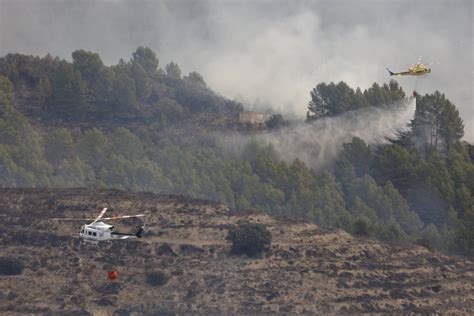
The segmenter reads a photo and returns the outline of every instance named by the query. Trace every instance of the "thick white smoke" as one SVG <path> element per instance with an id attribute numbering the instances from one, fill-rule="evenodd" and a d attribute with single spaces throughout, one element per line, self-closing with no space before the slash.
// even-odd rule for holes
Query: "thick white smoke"
<path id="1" fill-rule="evenodd" d="M 343 81 L 352 87 L 369 87 L 374 82 L 383 83 L 390 79 L 386 67 L 402 72 L 421 55 L 426 62 L 438 62 L 430 75 L 419 81 L 417 91 L 421 96 L 439 89 L 457 106 L 465 123 L 465 140 L 474 142 L 473 66 L 473 22 L 474 2 L 470 0 L 402 0 L 392 1 L 262 0 L 258 1 L 238 0 L 201 0 L 197 1 L 153 0 L 74 1 L 42 0 L 0 0 L 0 56 L 13 52 L 18 52 L 43 56 L 47 53 L 70 60 L 73 50 L 82 49 L 98 52 L 107 65 L 116 64 L 120 58 L 128 59 L 139 44 L 148 46 L 157 52 L 162 68 L 172 60 L 180 65 L 183 75 L 193 70 L 201 73 L 211 88 L 231 99 L 239 96 L 260 109 L 270 106 L 274 111 L 304 117 L 310 96 L 309 92 L 320 82 Z M 407 94 L 413 90 L 415 81 L 413 77 L 396 77 Z"/>
<path id="2" fill-rule="evenodd" d="M 274 145 L 275 150 L 287 161 L 291 162 L 298 158 L 313 168 L 320 169 L 331 165 L 337 158 L 343 148 L 343 144 L 351 141 L 354 136 L 364 140 L 367 144 L 374 145 L 387 143 L 391 139 L 396 139 L 400 133 L 408 130 L 408 124 L 414 115 L 417 99 L 411 98 L 398 104 L 382 108 L 371 107 L 348 112 L 336 117 L 321 119 L 311 123 L 301 123 L 293 125 L 275 132 L 270 132 L 256 135 L 251 138 L 239 135 L 233 135 L 221 139 L 224 146 L 233 146 L 233 150 L 238 150 L 244 147 L 249 141 L 253 140 Z"/>

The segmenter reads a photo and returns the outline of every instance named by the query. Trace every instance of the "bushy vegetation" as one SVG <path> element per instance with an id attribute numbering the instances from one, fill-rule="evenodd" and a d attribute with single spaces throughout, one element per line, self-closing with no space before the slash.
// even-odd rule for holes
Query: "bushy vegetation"
<path id="1" fill-rule="evenodd" d="M 7 258 L 0 258 L 0 275 L 18 275 L 22 273 L 23 271 L 23 264 L 19 261 L 15 259 Z"/>
<path id="2" fill-rule="evenodd" d="M 358 218 L 360 219 L 355 220 L 353 224 L 353 234 L 357 235 L 358 236 L 368 237 L 370 234 L 370 230 L 369 225 L 367 220 L 362 218 Z"/>
<path id="3" fill-rule="evenodd" d="M 160 271 L 155 271 L 151 272 L 148 272 L 146 275 L 146 283 L 154 287 L 161 286 L 165 285 L 168 281 L 168 277 L 164 272 Z"/>
<path id="4" fill-rule="evenodd" d="M 289 122 L 285 121 L 285 120 L 281 114 L 273 114 L 265 123 L 266 127 L 270 129 L 278 129 L 289 125 Z"/>
<path id="5" fill-rule="evenodd" d="M 228 153 L 207 138 L 201 137 L 193 130 L 172 139 L 167 131 L 189 116 L 218 111 L 238 111 L 238 105 L 215 94 L 207 86 L 201 75 L 193 72 L 183 78 L 175 62 L 164 71 L 159 69 L 156 54 L 145 48 L 138 48 L 131 61 L 108 67 L 104 66 L 97 54 L 81 51 L 74 52 L 73 64 L 48 56 L 40 58 L 15 54 L 0 58 L 0 187 L 77 187 L 90 186 L 165 193 L 183 192 L 196 197 L 222 201 L 237 209 L 257 208 L 274 214 L 307 219 L 325 227 L 339 227 L 356 234 L 396 243 L 415 243 L 425 238 L 435 250 L 474 256 L 474 146 L 461 141 L 464 125 L 454 105 L 440 92 L 417 97 L 417 110 L 409 132 L 391 144 L 373 147 L 356 138 L 345 145 L 334 169 L 313 170 L 299 160 L 288 162 L 281 159 L 272 146 L 254 142 L 248 143 L 238 155 Z M 343 83 L 318 85 L 312 93 L 313 98 L 309 106 L 310 120 L 365 106 L 398 100 L 405 95 L 394 81 L 385 86 L 374 85 L 363 92 L 359 89 L 353 90 Z M 325 105 L 324 110 L 313 108 L 320 103 Z M 275 117 L 276 127 L 282 118 Z"/>
<path id="6" fill-rule="evenodd" d="M 245 224 L 241 224 L 230 228 L 226 237 L 226 239 L 232 243 L 231 250 L 232 253 L 238 255 L 245 254 L 250 257 L 253 257 L 259 255 L 270 246 L 272 238 L 271 234 L 264 225 L 260 224 L 250 223 Z"/>

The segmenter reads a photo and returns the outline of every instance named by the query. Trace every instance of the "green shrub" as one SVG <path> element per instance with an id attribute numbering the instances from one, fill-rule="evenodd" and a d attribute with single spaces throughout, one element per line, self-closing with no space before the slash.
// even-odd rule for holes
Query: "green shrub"
<path id="1" fill-rule="evenodd" d="M 268 248 L 271 243 L 272 238 L 271 233 L 267 230 L 265 226 L 260 224 L 242 224 L 242 225 L 231 227 L 225 240 L 232 242 L 231 252 L 238 255 L 242 254 L 246 254 L 247 256 L 252 257 L 262 253 L 266 249 Z"/>
<path id="2" fill-rule="evenodd" d="M 157 286 L 161 286 L 165 285 L 168 281 L 168 277 L 164 272 L 158 271 L 153 271 L 155 272 L 151 272 L 147 273 L 146 278 L 146 282 L 150 285 L 155 287 Z"/>
<path id="3" fill-rule="evenodd" d="M 368 222 L 364 219 L 360 218 L 353 223 L 353 233 L 358 236 L 361 236 L 366 237 L 370 234 Z"/>
<path id="4" fill-rule="evenodd" d="M 416 244 L 424 247 L 428 250 L 432 252 L 433 250 L 433 246 L 431 241 L 430 239 L 421 237 L 416 240 Z"/>
<path id="5" fill-rule="evenodd" d="M 22 273 L 23 271 L 23 266 L 20 261 L 14 259 L 4 258 L 0 258 L 0 275 L 18 275 Z"/>

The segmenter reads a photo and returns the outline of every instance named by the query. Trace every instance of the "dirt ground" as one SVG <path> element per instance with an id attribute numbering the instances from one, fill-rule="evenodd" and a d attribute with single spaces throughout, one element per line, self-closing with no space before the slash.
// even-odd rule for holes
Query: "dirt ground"
<path id="1" fill-rule="evenodd" d="M 0 275 L 0 314 L 137 315 L 210 314 L 298 314 L 411 313 L 469 314 L 474 312 L 474 261 L 459 257 L 451 257 L 431 252 L 422 247 L 389 246 L 372 240 L 354 237 L 340 230 L 325 230 L 307 222 L 271 217 L 259 212 L 235 212 L 224 204 L 193 199 L 178 195 L 161 195 L 97 189 L 0 189 L 0 258 L 15 259 L 25 267 L 20 275 Z M 57 222 L 49 219 L 57 217 L 95 218 L 103 207 L 109 207 L 108 214 L 130 214 L 145 213 L 146 230 L 143 239 L 104 242 L 97 245 L 85 244 L 77 237 L 82 222 Z M 229 227 L 240 222 L 263 223 L 272 233 L 273 241 L 270 249 L 260 258 L 230 255 L 230 246 L 225 238 Z M 153 272 L 163 276 L 161 284 L 151 284 L 146 278 Z M 139 224 L 136 219 L 120 224 L 121 230 L 133 229 Z M 107 271 L 118 270 L 118 278 L 113 281 L 108 280 Z"/>

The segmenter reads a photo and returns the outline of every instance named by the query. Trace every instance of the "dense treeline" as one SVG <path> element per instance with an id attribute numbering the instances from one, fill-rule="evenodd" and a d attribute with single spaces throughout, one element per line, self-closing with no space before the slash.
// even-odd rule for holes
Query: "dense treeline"
<path id="1" fill-rule="evenodd" d="M 396 81 L 391 80 L 388 84 L 384 84 L 380 86 L 375 82 L 371 88 L 367 89 L 362 92 L 360 88 L 352 89 L 344 82 L 325 84 L 327 83 L 320 83 L 310 92 L 311 100 L 308 105 L 307 120 L 310 121 L 320 118 L 334 116 L 341 114 L 345 112 L 371 106 L 379 107 L 380 106 L 389 106 L 401 100 L 405 97 L 405 93 Z"/>
<path id="2" fill-rule="evenodd" d="M 218 95 L 208 88 L 202 76 L 196 72 L 192 72 L 182 78 L 180 67 L 173 61 L 163 69 L 159 68 L 159 60 L 151 49 L 140 46 L 132 55 L 132 59 L 127 62 L 120 60 L 118 64 L 109 67 L 105 66 L 98 54 L 81 50 L 72 53 L 72 63 L 48 55 L 42 58 L 18 54 L 9 54 L 0 59 L 0 74 L 9 78 L 15 88 L 15 96 L 19 106 L 25 114 L 42 120 L 80 123 L 87 122 L 159 122 L 163 124 L 183 120 L 191 114 L 201 112 L 224 113 L 238 113 L 243 109 L 241 104 L 226 99 Z"/>
<path id="3" fill-rule="evenodd" d="M 337 176 L 343 186 L 344 190 L 350 190 L 364 182 L 361 192 L 366 192 L 356 197 L 352 198 L 350 192 L 345 193 L 349 208 L 354 207 L 361 216 L 368 227 L 372 226 L 374 212 L 387 218 L 393 214 L 394 218 L 400 225 L 404 232 L 413 233 L 423 239 L 429 240 L 435 248 L 447 250 L 454 250 L 473 255 L 473 241 L 472 237 L 474 206 L 473 192 L 474 188 L 474 166 L 472 158 L 469 154 L 469 144 L 457 142 L 446 155 L 432 148 L 425 152 L 416 147 L 407 148 L 397 144 L 388 145 L 377 148 L 370 147 L 355 138 L 350 144 L 346 144 L 343 156 L 336 171 Z M 383 194 L 377 192 L 381 187 L 397 194 L 399 198 L 393 209 L 394 213 L 387 206 L 379 207 Z M 406 215 L 397 218 L 396 212 Z M 367 194 L 368 198 L 364 201 L 363 194 Z"/>
<path id="4" fill-rule="evenodd" d="M 408 145 L 413 145 L 419 148 L 424 152 L 434 149 L 446 153 L 464 136 L 464 127 L 463 122 L 456 107 L 442 94 L 438 91 L 433 92 L 435 93 L 417 98 L 417 105 L 415 117 L 411 124 L 411 131 L 400 138 Z"/>
<path id="5" fill-rule="evenodd" d="M 16 87 L 8 77 L 0 75 L 0 186 L 30 186 L 65 187 L 94 186 L 158 192 L 185 192 L 194 196 L 223 201 L 236 208 L 260 208 L 277 215 L 305 218 L 327 227 L 339 227 L 359 235 L 374 237 L 388 242 L 417 243 L 443 251 L 474 256 L 474 147 L 460 141 L 463 134 L 462 120 L 454 106 L 439 92 L 417 97 L 417 111 L 409 132 L 390 145 L 373 147 L 356 138 L 346 145 L 334 170 L 315 171 L 297 159 L 290 163 L 282 160 L 271 146 L 251 141 L 239 154 L 228 153 L 208 140 L 201 141 L 189 130 L 191 141 L 182 139 L 178 142 L 162 136 L 163 130 L 143 117 L 143 123 L 126 127 L 102 128 L 33 128 L 22 110 L 31 108 L 17 103 L 33 100 L 42 77 L 37 72 L 43 71 L 51 58 L 35 60 L 38 65 L 27 72 L 8 63 L 9 74 L 16 73 Z M 127 83 L 116 90 L 115 101 L 92 89 L 105 74 L 116 67 L 133 68 L 133 62 L 107 68 L 96 58 L 90 59 L 91 53 L 86 53 L 86 66 L 79 50 L 74 59 L 71 78 L 79 76 L 87 83 L 83 91 L 80 85 L 63 88 L 64 95 L 84 92 L 84 99 L 54 101 L 53 92 L 38 105 L 63 107 L 62 114 L 49 114 L 49 110 L 34 112 L 43 119 L 75 119 L 93 119 L 129 120 L 124 115 L 135 113 L 143 114 L 145 103 L 129 104 L 136 99 L 136 80 L 134 98 L 127 99 Z M 403 98 L 403 92 L 394 81 L 382 86 L 374 85 L 366 91 L 347 89 L 345 84 L 320 84 L 312 92 L 332 91 L 326 107 L 328 115 L 360 107 L 392 102 Z M 195 111 L 211 111 L 212 107 L 192 101 L 188 104 L 185 96 L 205 91 L 220 99 L 207 90 L 194 90 L 189 94 L 175 87 L 173 98 L 165 97 L 157 100 L 173 109 L 179 104 L 185 117 Z M 157 62 L 153 52 L 139 48 L 133 57 L 146 75 L 140 78 L 157 76 Z M 183 83 L 178 65 L 170 62 L 161 80 L 152 85 L 155 89 L 159 83 L 168 88 Z M 350 96 L 343 110 L 335 88 L 361 100 L 361 105 L 352 105 Z M 202 87 L 206 84 L 198 73 L 190 74 Z M 229 101 L 214 103 L 224 111 Z M 157 114 L 166 111 L 167 107 L 155 108 Z M 104 73 L 85 70 L 102 69 Z M 83 114 L 83 102 L 88 105 Z"/>

